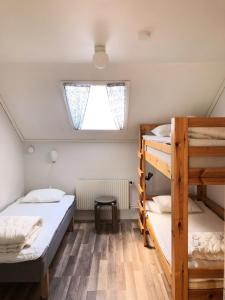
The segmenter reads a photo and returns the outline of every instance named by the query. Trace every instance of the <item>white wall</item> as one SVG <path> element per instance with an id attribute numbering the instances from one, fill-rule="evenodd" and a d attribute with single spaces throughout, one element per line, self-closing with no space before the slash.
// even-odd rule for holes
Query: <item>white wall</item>
<path id="1" fill-rule="evenodd" d="M 14 201 L 23 194 L 24 190 L 24 169 L 23 152 L 23 148 L 18 136 L 11 124 L 0 103 L 0 137 L 1 141 L 0 150 L 0 210 L 4 207 L 10 203 Z"/>
<path id="2" fill-rule="evenodd" d="M 56 143 L 34 143 L 35 151 L 33 154 L 25 154 L 25 173 L 26 191 L 42 186 L 47 187 L 50 185 L 59 187 L 63 189 L 68 193 L 73 193 L 75 186 L 75 180 L 83 178 L 89 179 L 93 178 L 98 179 L 108 179 L 113 178 L 134 180 L 136 176 L 137 163 L 136 152 L 137 147 L 135 143 L 82 143 L 58 142 Z M 55 148 L 58 153 L 58 159 L 51 169 L 51 165 L 49 157 L 49 151 Z M 27 147 L 29 143 L 24 146 Z"/>
<path id="3" fill-rule="evenodd" d="M 137 168 L 138 162 L 136 152 L 137 154 L 137 147 L 136 143 L 79 143 L 66 142 L 46 143 L 39 142 L 41 143 L 34 143 L 35 152 L 32 154 L 25 153 L 25 173 L 26 191 L 36 188 L 46 187 L 51 186 L 60 188 L 64 190 L 68 193 L 74 193 L 75 187 L 75 183 L 77 179 L 127 179 L 132 181 L 136 181 Z M 49 157 L 49 153 L 51 149 L 56 149 L 58 153 L 58 159 L 51 169 Z M 137 198 L 136 190 L 134 186 L 131 186 L 131 198 L 132 204 Z M 24 146 L 25 150 L 29 145 L 27 142 Z"/>
<path id="4" fill-rule="evenodd" d="M 224 81 L 224 86 L 223 91 L 222 91 L 217 103 L 214 108 L 211 114 L 211 116 L 222 117 L 224 117 L 225 115 L 225 83 Z"/>
<path id="5" fill-rule="evenodd" d="M 137 155 L 137 143 L 128 142 L 126 143 L 104 143 L 66 142 L 37 142 L 32 144 L 35 148 L 34 154 L 28 154 L 26 150 L 30 143 L 24 143 L 25 163 L 25 191 L 28 192 L 33 189 L 43 187 L 47 187 L 51 186 L 61 188 L 70 194 L 74 194 L 76 179 L 127 179 L 135 182 L 130 188 L 130 196 L 131 208 L 137 205 L 138 194 L 136 185 L 138 180 L 137 175 L 138 160 Z M 155 174 L 150 184 L 147 184 L 148 190 L 150 194 L 166 193 L 170 193 L 170 182 L 166 177 L 146 163 L 146 167 Z M 56 149 L 59 156 L 56 164 L 52 165 L 49 158 L 49 153 L 52 149 Z M 130 215 L 126 215 L 126 217 L 134 216 L 132 211 Z M 86 214 L 85 219 L 90 218 Z"/>
<path id="6" fill-rule="evenodd" d="M 223 207 L 225 207 L 225 186 L 209 186 L 208 189 L 208 193 L 209 197 Z M 217 104 L 213 110 L 211 116 L 224 117 L 225 117 L 225 86 L 224 89 L 221 95 Z"/>

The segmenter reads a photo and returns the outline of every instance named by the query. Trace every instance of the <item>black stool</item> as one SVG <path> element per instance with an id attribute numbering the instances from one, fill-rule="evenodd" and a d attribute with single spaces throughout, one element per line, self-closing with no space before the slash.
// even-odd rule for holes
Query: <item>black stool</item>
<path id="1" fill-rule="evenodd" d="M 95 199 L 95 228 L 97 233 L 101 232 L 100 231 L 101 225 L 100 211 L 101 207 L 106 206 L 111 206 L 112 210 L 112 226 L 113 232 L 117 232 L 118 228 L 117 213 L 117 201 L 115 197 L 111 196 L 102 196 Z"/>

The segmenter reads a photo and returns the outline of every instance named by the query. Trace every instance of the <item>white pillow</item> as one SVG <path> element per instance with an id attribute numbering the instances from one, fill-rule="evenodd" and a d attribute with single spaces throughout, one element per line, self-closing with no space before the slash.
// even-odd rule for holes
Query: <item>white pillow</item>
<path id="1" fill-rule="evenodd" d="M 158 203 L 157 203 L 153 201 L 146 201 L 146 210 L 149 210 L 150 212 L 157 213 L 161 213 Z"/>
<path id="2" fill-rule="evenodd" d="M 167 136 L 165 137 L 169 137 L 171 132 L 171 124 L 166 124 L 158 126 L 152 130 L 152 133 L 157 136 L 163 137 Z"/>
<path id="3" fill-rule="evenodd" d="M 171 213 L 171 196 L 169 195 L 164 195 L 160 196 L 157 196 L 152 198 L 154 202 L 158 204 L 159 209 L 161 213 Z M 202 210 L 190 197 L 188 200 L 188 212 L 191 213 L 201 213 L 202 211 Z"/>
<path id="4" fill-rule="evenodd" d="M 65 194 L 65 192 L 61 190 L 57 189 L 49 188 L 51 189 L 44 189 L 34 190 L 28 193 L 20 202 L 37 202 L 35 203 L 42 202 L 46 202 L 44 203 L 53 202 L 59 202 Z"/>

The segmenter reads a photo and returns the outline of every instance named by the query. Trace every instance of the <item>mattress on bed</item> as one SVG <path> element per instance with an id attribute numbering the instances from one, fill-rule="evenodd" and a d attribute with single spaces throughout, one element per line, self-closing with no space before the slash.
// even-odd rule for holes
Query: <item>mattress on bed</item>
<path id="1" fill-rule="evenodd" d="M 148 211 L 147 214 L 155 234 L 158 242 L 163 253 L 169 264 L 171 264 L 171 259 L 172 255 L 171 250 L 171 214 L 167 213 L 159 214 Z M 199 201 L 198 204 L 202 209 L 203 213 L 189 214 L 188 224 L 189 232 L 224 232 L 224 221 L 220 218 L 208 208 L 205 206 L 203 202 Z M 207 287 L 212 286 L 215 288 L 222 287 L 223 285 L 223 279 L 191 279 L 189 282 L 189 288 L 204 288 L 207 282 Z M 189 257 L 189 268 L 216 268 L 214 267 L 223 268 L 224 261 L 193 260 Z"/>
<path id="2" fill-rule="evenodd" d="M 200 167 L 204 168 L 211 167 L 219 167 L 224 166 L 225 168 L 225 156 L 223 157 L 193 157 L 189 158 L 189 167 L 191 168 Z M 146 147 L 146 151 L 164 162 L 170 167 L 171 165 L 171 155 L 166 153 L 159 150 L 157 150 L 148 146 Z"/>
<path id="3" fill-rule="evenodd" d="M 214 157 L 210 156 L 212 157 L 193 157 L 189 158 L 189 167 L 193 168 L 194 167 L 218 167 L 225 166 L 225 156 L 223 157 Z M 225 146 L 225 140 L 207 139 L 189 139 L 189 145 L 192 146 Z M 156 149 L 146 146 L 146 151 L 151 154 L 165 162 L 168 166 L 171 166 L 171 155 Z M 162 137 L 149 135 L 145 135 L 143 136 L 144 140 L 155 141 L 159 142 L 160 143 L 171 144 L 171 138 L 169 137 Z"/>
<path id="4" fill-rule="evenodd" d="M 189 146 L 225 146 L 225 140 L 223 139 L 199 139 L 189 138 Z M 143 139 L 147 141 L 153 141 L 170 145 L 171 143 L 171 137 L 163 137 L 151 135 L 143 135 Z"/>
<path id="5" fill-rule="evenodd" d="M 74 196 L 70 195 L 65 195 L 60 202 L 50 203 L 20 203 L 21 198 L 14 203 L 10 205 L 0 213 L 0 216 L 25 216 L 23 215 L 32 216 L 39 216 L 42 218 L 43 222 L 39 235 L 30 248 L 25 248 L 13 257 L 12 257 L 11 253 L 7 259 L 6 255 L 0 255 L 0 263 L 12 263 L 36 260 L 44 254 L 49 246 L 54 236 L 56 231 L 63 219 L 67 212 L 74 203 Z"/>

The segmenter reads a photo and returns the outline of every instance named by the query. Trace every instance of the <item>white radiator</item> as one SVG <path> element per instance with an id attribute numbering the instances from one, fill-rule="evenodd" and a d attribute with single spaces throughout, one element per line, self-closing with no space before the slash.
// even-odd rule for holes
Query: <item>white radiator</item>
<path id="1" fill-rule="evenodd" d="M 84 210 L 94 210 L 94 201 L 96 197 L 106 195 L 115 196 L 117 200 L 117 204 L 119 209 L 129 209 L 129 181 L 120 179 L 112 180 L 91 180 L 81 179 L 76 182 L 76 189 L 77 209 Z"/>

